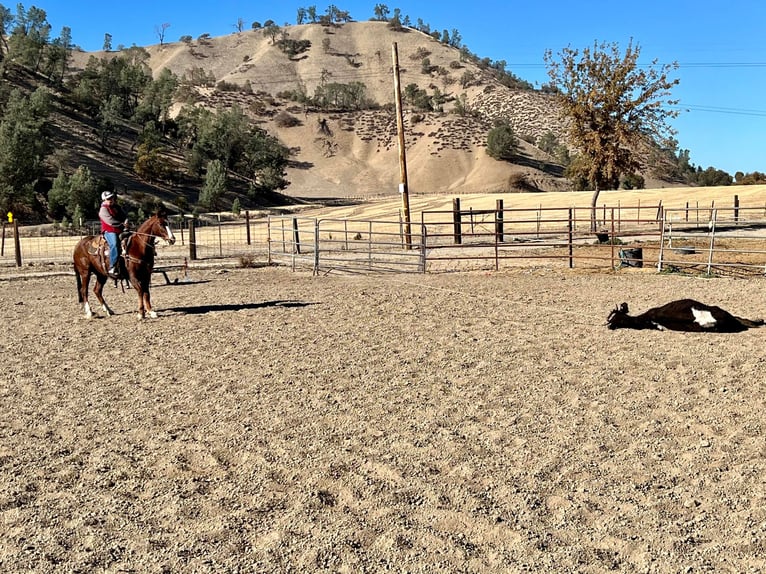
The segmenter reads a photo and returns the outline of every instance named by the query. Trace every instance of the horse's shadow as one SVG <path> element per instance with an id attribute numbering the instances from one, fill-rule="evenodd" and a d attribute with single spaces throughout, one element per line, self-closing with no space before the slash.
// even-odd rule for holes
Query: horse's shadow
<path id="1" fill-rule="evenodd" d="M 257 303 L 231 304 L 216 304 L 167 308 L 163 310 L 166 313 L 174 313 L 192 315 L 204 314 L 216 312 L 236 311 L 258 309 L 273 307 L 282 307 L 286 308 L 303 307 L 316 304 L 308 302 L 284 300 L 276 300 Z"/>

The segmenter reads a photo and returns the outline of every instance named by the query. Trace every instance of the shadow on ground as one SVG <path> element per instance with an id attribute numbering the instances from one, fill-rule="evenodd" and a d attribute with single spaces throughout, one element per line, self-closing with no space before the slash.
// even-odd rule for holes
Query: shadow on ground
<path id="1" fill-rule="evenodd" d="M 258 309 L 272 307 L 282 307 L 287 308 L 304 307 L 317 304 L 298 301 L 280 300 L 256 303 L 234 304 L 217 304 L 193 306 L 181 307 L 175 307 L 164 309 L 165 313 L 175 313 L 192 315 L 219 312 L 236 311 Z"/>

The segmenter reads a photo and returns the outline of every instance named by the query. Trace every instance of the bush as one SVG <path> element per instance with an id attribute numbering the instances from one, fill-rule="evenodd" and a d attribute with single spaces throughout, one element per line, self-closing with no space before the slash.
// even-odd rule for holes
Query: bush
<path id="1" fill-rule="evenodd" d="M 275 116 L 274 120 L 276 125 L 281 128 L 293 127 L 301 125 L 301 121 L 296 117 L 285 111 L 281 111 Z"/>
<path id="2" fill-rule="evenodd" d="M 517 139 L 510 125 L 506 123 L 501 123 L 489 131 L 487 138 L 487 153 L 496 160 L 507 160 L 511 158 L 515 155 L 518 144 Z"/>

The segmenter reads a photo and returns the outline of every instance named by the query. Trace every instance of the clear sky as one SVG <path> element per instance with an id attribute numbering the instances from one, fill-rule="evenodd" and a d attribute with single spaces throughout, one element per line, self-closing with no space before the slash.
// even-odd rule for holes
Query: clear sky
<path id="1" fill-rule="evenodd" d="M 333 4 L 359 22 L 373 17 L 376 4 L 385 4 L 391 12 L 397 7 L 415 23 L 420 19 L 436 31 L 457 29 L 465 46 L 478 57 L 505 61 L 507 70 L 537 86 L 548 81 L 543 55 L 548 48 L 555 53 L 568 46 L 580 49 L 598 42 L 617 42 L 623 49 L 631 39 L 641 47 L 641 64 L 677 62 L 681 67 L 670 77 L 681 80 L 672 93 L 685 111 L 673 122 L 680 148 L 689 150 L 692 163 L 703 168 L 711 166 L 730 172 L 766 172 L 763 137 L 766 133 L 766 42 L 763 37 L 766 20 L 766 0 L 710 0 L 706 2 L 645 0 L 640 2 L 616 2 L 612 0 L 525 2 L 474 0 L 427 2 L 366 2 L 341 0 Z M 71 27 L 73 42 L 87 51 L 102 50 L 105 33 L 112 35 L 112 47 L 155 44 L 159 42 L 157 30 L 166 24 L 165 41 L 176 41 L 185 34 L 195 38 L 204 33 L 216 36 L 233 33 L 240 17 L 248 30 L 253 22 L 272 20 L 280 26 L 296 23 L 297 8 L 315 6 L 318 14 L 324 14 L 330 3 L 303 3 L 220 0 L 165 0 L 120 2 L 71 0 L 41 0 L 37 3 L 22 2 L 25 8 L 36 6 L 44 10 L 52 27 L 51 38 L 59 36 L 63 26 Z M 16 2 L 5 4 L 15 13 Z"/>

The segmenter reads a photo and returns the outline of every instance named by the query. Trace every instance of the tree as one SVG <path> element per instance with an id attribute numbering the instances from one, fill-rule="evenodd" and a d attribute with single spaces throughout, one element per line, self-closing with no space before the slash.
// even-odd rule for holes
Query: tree
<path id="1" fill-rule="evenodd" d="M 276 37 L 281 33 L 281 28 L 273 22 L 269 21 L 264 26 L 264 30 L 265 34 L 269 36 L 271 39 L 272 46 L 276 41 Z"/>
<path id="2" fill-rule="evenodd" d="M 170 23 L 164 23 L 155 27 L 155 32 L 158 37 L 161 47 L 164 43 L 167 28 L 170 28 Z"/>
<path id="3" fill-rule="evenodd" d="M 487 153 L 493 158 L 497 160 L 506 160 L 510 159 L 515 155 L 518 145 L 518 141 L 511 126 L 505 122 L 501 122 L 490 130 L 487 137 Z"/>
<path id="4" fill-rule="evenodd" d="M 300 6 L 297 10 L 296 24 L 301 25 L 305 23 L 307 19 L 307 12 L 305 8 L 301 7 Z"/>
<path id="5" fill-rule="evenodd" d="M 103 51 L 108 52 L 112 50 L 112 35 L 108 33 L 105 33 L 104 38 L 103 47 Z"/>
<path id="6" fill-rule="evenodd" d="M 383 4 L 376 4 L 374 8 L 374 20 L 383 21 L 387 21 L 390 11 L 387 5 Z"/>
<path id="7" fill-rule="evenodd" d="M 9 51 L 9 47 L 7 42 L 7 38 L 10 32 L 10 28 L 13 22 L 13 16 L 11 10 L 0 4 L 0 61 L 4 60 Z"/>
<path id="8" fill-rule="evenodd" d="M 221 198 L 226 190 L 226 169 L 222 162 L 218 160 L 211 160 L 207 165 L 205 181 L 200 192 L 199 201 L 200 205 L 209 210 L 213 211 L 217 210 Z"/>
<path id="9" fill-rule="evenodd" d="M 569 139 L 581 157 L 584 174 L 594 191 L 591 201 L 591 229 L 596 231 L 595 207 L 601 189 L 617 189 L 621 174 L 636 172 L 640 167 L 639 150 L 648 138 L 654 142 L 665 140 L 674 133 L 667 121 L 680 113 L 665 106 L 674 106 L 678 101 L 668 99 L 671 88 L 678 84 L 678 79 L 670 80 L 667 75 L 679 66 L 675 63 L 658 66 L 656 59 L 647 67 L 639 67 L 640 47 L 631 41 L 622 55 L 617 44 L 594 43 L 593 47 L 581 51 L 567 47 L 561 51 L 557 61 L 549 49 L 545 54 L 548 74 L 557 91 L 555 95 L 569 124 Z"/>
<path id="10" fill-rule="evenodd" d="M 33 207 L 35 186 L 38 181 L 44 174 L 44 160 L 51 150 L 47 134 L 47 125 L 50 112 L 50 94 L 45 88 L 39 88 L 27 97 L 18 89 L 11 90 L 0 124 L 0 210 L 4 213 L 10 210 Z"/>

